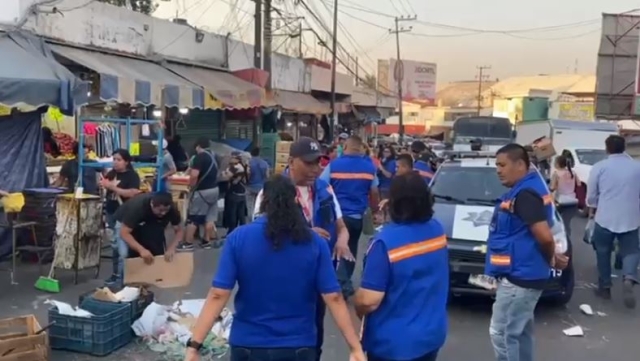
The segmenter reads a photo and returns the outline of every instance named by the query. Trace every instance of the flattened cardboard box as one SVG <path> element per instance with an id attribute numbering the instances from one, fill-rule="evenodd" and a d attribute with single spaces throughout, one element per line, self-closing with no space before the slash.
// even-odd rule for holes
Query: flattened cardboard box
<path id="1" fill-rule="evenodd" d="M 125 260 L 124 284 L 129 284 L 133 283 L 153 285 L 159 288 L 176 288 L 190 285 L 194 269 L 194 262 L 193 253 L 187 252 L 185 253 L 176 253 L 172 261 L 168 263 L 163 256 L 155 256 L 153 264 L 146 264 L 142 258 L 133 258 Z"/>

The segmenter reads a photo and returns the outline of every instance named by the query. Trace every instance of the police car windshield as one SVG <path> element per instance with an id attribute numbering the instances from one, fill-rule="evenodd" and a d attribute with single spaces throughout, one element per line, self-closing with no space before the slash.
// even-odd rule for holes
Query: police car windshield
<path id="1" fill-rule="evenodd" d="M 460 200 L 464 200 L 465 204 L 475 204 L 490 205 L 504 194 L 508 189 L 501 184 L 496 174 L 495 168 L 491 167 L 463 167 L 454 165 L 450 166 L 446 165 L 441 167 L 435 178 L 431 184 L 431 190 L 434 195 L 439 195 L 434 199 L 438 203 L 444 203 L 461 204 Z"/>

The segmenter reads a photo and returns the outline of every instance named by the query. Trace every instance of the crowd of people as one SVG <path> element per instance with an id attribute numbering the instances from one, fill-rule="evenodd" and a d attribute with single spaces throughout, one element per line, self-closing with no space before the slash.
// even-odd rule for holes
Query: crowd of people
<path id="1" fill-rule="evenodd" d="M 291 144 L 288 168 L 282 175 L 273 176 L 255 148 L 247 165 L 236 155 L 222 173 L 227 185 L 225 191 L 225 222 L 229 229 L 209 294 L 187 345 L 186 361 L 195 361 L 209 331 L 235 289 L 235 316 L 230 337 L 231 361 L 281 360 L 316 361 L 321 359 L 326 309 L 332 316 L 350 349 L 351 361 L 434 361 L 447 337 L 447 301 L 449 290 L 449 263 L 446 234 L 434 214 L 433 199 L 428 186 L 439 163 L 423 142 L 414 142 L 405 150 L 382 144 L 375 153 L 359 136 L 341 137 L 335 147 L 325 149 L 314 139 L 302 137 Z M 507 144 L 495 153 L 497 176 L 508 190 L 496 205 L 489 230 L 485 274 L 496 279 L 497 291 L 488 332 L 498 361 L 533 360 L 534 309 L 548 281 L 551 269 L 565 269 L 571 260 L 558 250 L 551 229 L 557 208 L 568 227 L 577 207 L 576 186 L 580 183 L 567 158 L 558 156 L 549 185 L 532 168 L 528 150 L 517 144 Z M 139 193 L 139 178 L 131 166 L 131 157 L 124 149 L 115 151 L 113 170 L 99 178 L 98 185 L 107 191 L 106 216 L 115 231 L 113 275 L 109 283 L 122 282 L 124 257 L 143 257 L 148 263 L 162 253 L 170 261 L 176 251 L 192 249 L 197 228 L 204 226 L 203 245 L 218 239 L 215 223 L 220 185 L 217 159 L 208 149 L 208 140 L 202 139 L 196 144 L 196 154 L 188 166 L 192 191 L 185 230 L 169 193 Z M 600 278 L 597 296 L 611 298 L 611 255 L 615 238 L 620 245 L 625 305 L 635 307 L 633 292 L 640 258 L 638 235 L 640 216 L 640 165 L 624 153 L 624 139 L 613 135 L 605 142 L 609 158 L 595 166 L 588 181 L 588 203 L 594 217 L 592 243 L 596 251 Z M 370 211 L 385 223 L 369 243 L 362 262 L 363 272 L 359 288 L 352 283 L 365 216 Z M 173 226 L 174 236 L 170 242 L 160 242 L 168 225 Z M 352 320 L 349 302 L 353 305 L 358 322 Z"/>

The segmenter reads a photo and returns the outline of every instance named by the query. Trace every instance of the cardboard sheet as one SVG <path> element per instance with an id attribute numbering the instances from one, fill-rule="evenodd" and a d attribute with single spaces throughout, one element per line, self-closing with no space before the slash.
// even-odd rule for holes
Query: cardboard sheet
<path id="1" fill-rule="evenodd" d="M 164 256 L 156 256 L 152 264 L 146 264 L 142 258 L 133 258 L 125 260 L 125 268 L 124 283 L 128 284 L 132 283 L 153 285 L 160 288 L 175 288 L 188 286 L 191 282 L 194 269 L 194 260 L 192 251 L 183 253 L 176 253 L 171 263 L 164 260 Z"/>

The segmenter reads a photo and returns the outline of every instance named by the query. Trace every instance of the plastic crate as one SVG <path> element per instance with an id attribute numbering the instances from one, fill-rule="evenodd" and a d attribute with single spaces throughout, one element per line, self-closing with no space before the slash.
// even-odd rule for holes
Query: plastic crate
<path id="1" fill-rule="evenodd" d="M 155 297 L 154 293 L 144 288 L 141 289 L 140 297 L 136 300 L 128 303 L 131 305 L 131 324 L 141 317 L 144 311 L 150 304 L 154 302 Z M 78 304 L 80 308 L 84 309 L 84 305 L 85 301 L 91 302 L 102 303 L 109 303 L 111 302 L 100 301 L 93 298 L 93 293 L 96 291 L 91 291 L 86 293 L 79 296 Z"/>
<path id="2" fill-rule="evenodd" d="M 98 356 L 105 356 L 128 344 L 134 338 L 131 329 L 131 305 L 127 303 L 86 302 L 82 308 L 92 313 L 93 317 L 88 318 L 60 315 L 56 307 L 49 309 L 49 323 L 55 322 L 49 330 L 49 337 L 51 348 L 65 350 Z"/>

